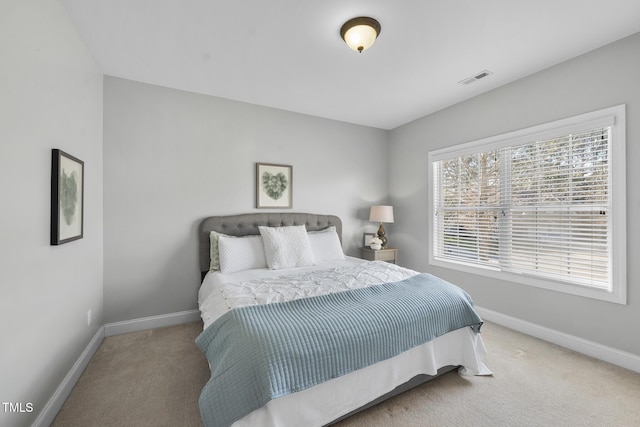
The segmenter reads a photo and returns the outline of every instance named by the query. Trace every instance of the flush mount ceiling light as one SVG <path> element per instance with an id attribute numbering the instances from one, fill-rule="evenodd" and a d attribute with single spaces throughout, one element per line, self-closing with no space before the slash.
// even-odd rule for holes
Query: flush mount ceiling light
<path id="1" fill-rule="evenodd" d="M 352 49 L 361 53 L 373 45 L 381 30 L 380 23 L 375 19 L 368 17 L 357 17 L 345 22 L 340 31 L 341 36 L 347 45 Z"/>

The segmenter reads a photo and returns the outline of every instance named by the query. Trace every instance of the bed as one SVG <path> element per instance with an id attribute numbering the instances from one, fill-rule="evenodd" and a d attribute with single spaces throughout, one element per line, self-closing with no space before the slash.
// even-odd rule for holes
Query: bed
<path id="1" fill-rule="evenodd" d="M 463 375 L 491 375 L 484 363 L 485 348 L 479 333 L 482 321 L 475 311 L 470 297 L 459 288 L 436 277 L 380 261 L 367 261 L 345 256 L 342 250 L 342 222 L 338 216 L 300 213 L 254 213 L 204 218 L 199 227 L 201 284 L 198 300 L 204 327 L 196 342 L 209 361 L 211 376 L 200 395 L 200 408 L 204 426 L 319 426 L 332 424 L 392 396 L 454 370 Z"/>

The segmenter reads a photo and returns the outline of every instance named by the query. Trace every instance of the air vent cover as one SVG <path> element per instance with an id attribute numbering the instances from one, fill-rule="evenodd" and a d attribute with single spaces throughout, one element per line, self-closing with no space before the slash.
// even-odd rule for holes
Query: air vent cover
<path id="1" fill-rule="evenodd" d="M 488 76 L 489 75 L 493 73 L 487 70 L 484 70 L 474 75 L 459 82 L 461 84 L 468 85 Z"/>

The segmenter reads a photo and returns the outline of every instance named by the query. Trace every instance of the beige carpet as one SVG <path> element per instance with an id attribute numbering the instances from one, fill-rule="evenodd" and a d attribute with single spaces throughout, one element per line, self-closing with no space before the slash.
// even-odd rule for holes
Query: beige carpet
<path id="1" fill-rule="evenodd" d="M 494 377 L 461 377 L 453 372 L 339 423 L 338 427 L 367 426 L 617 426 L 640 426 L 640 374 L 605 363 L 490 323 L 483 325 L 483 338 L 489 352 L 486 363 L 494 372 Z M 201 328 L 200 322 L 184 325 L 110 337 L 105 339 L 53 423 L 54 426 L 200 426 L 198 396 L 209 375 L 206 360 L 193 343 Z"/>

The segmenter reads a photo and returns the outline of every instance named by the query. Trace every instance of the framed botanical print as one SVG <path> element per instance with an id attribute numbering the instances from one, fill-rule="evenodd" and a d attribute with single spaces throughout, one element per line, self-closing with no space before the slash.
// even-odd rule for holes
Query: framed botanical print
<path id="1" fill-rule="evenodd" d="M 52 149 L 51 201 L 51 245 L 59 245 L 83 238 L 83 212 L 84 190 L 84 162 L 73 156 L 58 149 Z"/>
<path id="2" fill-rule="evenodd" d="M 292 177 L 292 165 L 285 165 L 262 163 L 256 163 L 256 208 L 292 208 L 292 198 L 293 194 L 292 189 L 293 184 Z"/>

